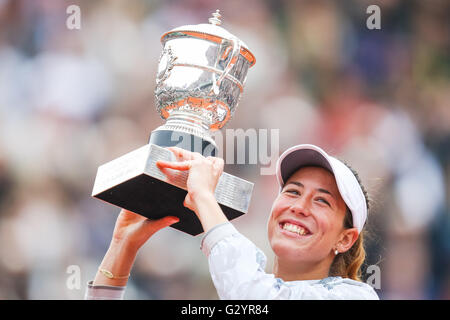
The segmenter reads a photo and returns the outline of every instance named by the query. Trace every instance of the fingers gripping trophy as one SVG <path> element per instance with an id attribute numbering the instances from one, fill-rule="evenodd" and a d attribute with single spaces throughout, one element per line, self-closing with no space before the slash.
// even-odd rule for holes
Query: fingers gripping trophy
<path id="1" fill-rule="evenodd" d="M 117 206 L 142 215 L 150 219 L 158 219 L 168 215 L 178 217 L 180 221 L 171 227 L 195 236 L 203 232 L 202 226 L 196 215 L 182 205 L 187 193 L 186 183 L 189 172 L 179 172 L 169 178 L 156 165 L 157 161 L 175 161 L 176 157 L 167 147 L 176 147 L 201 154 L 206 157 L 217 155 L 218 151 L 211 132 L 220 129 L 232 118 L 242 94 L 248 71 L 255 63 L 255 58 L 245 43 L 221 27 L 220 13 L 218 9 L 207 24 L 187 25 L 176 28 L 164 34 L 161 38 L 163 49 L 159 62 L 156 80 L 155 96 L 156 108 L 162 118 L 166 120 L 165 124 L 151 132 L 148 144 L 120 157 L 102 165 L 98 169 L 93 189 L 92 196 Z M 229 221 L 248 212 L 253 187 L 253 183 L 223 172 L 219 179 L 215 192 L 215 197 Z"/>

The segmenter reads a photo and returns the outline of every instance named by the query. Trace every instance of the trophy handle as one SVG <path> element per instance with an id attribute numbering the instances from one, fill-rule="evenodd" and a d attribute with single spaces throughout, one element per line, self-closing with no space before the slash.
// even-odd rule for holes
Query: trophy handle
<path id="1" fill-rule="evenodd" d="M 233 47 L 232 56 L 224 70 L 218 79 L 213 82 L 213 86 L 211 90 L 209 95 L 212 95 L 213 93 L 217 96 L 219 94 L 219 90 L 221 83 L 223 80 L 229 73 L 236 63 L 238 59 L 240 52 L 241 46 L 238 40 L 236 39 L 229 39 L 225 40 L 231 42 L 231 46 L 226 49 L 224 53 L 221 57 L 218 57 L 218 61 L 219 61 L 227 56 L 229 52 L 229 48 Z M 215 79 L 215 74 L 214 77 Z"/>

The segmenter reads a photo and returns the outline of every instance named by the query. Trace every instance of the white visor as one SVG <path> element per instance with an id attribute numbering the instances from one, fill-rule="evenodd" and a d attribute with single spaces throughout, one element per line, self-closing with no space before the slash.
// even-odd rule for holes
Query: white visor
<path id="1" fill-rule="evenodd" d="M 320 166 L 330 171 L 334 175 L 338 189 L 342 198 L 352 213 L 353 221 L 353 227 L 356 227 L 359 233 L 361 232 L 365 223 L 367 216 L 367 208 L 366 199 L 359 183 L 352 171 L 341 161 L 329 155 L 323 150 L 315 145 L 307 144 L 302 144 L 290 148 L 283 153 L 279 158 L 277 162 L 276 171 L 277 178 L 280 186 L 280 191 L 289 177 L 301 167 L 308 166 Z"/>

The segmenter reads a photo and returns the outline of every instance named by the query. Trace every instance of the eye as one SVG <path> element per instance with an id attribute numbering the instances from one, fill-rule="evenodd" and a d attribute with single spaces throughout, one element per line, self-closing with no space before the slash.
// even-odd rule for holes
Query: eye
<path id="1" fill-rule="evenodd" d="M 326 200 L 325 199 L 320 197 L 321 198 L 317 198 L 317 201 L 322 202 L 329 206 L 330 206 L 330 203 Z"/>
<path id="2" fill-rule="evenodd" d="M 298 190 L 292 189 L 288 189 L 283 192 L 288 193 L 295 195 L 300 195 L 300 192 Z"/>

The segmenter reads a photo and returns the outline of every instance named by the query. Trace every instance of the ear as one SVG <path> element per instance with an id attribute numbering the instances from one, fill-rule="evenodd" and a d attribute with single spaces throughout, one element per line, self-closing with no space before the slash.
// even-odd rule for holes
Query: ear
<path id="1" fill-rule="evenodd" d="M 357 240 L 359 234 L 357 228 L 351 228 L 347 229 L 344 229 L 341 233 L 338 241 L 335 247 L 340 252 L 338 253 L 343 253 L 349 250 Z"/>

